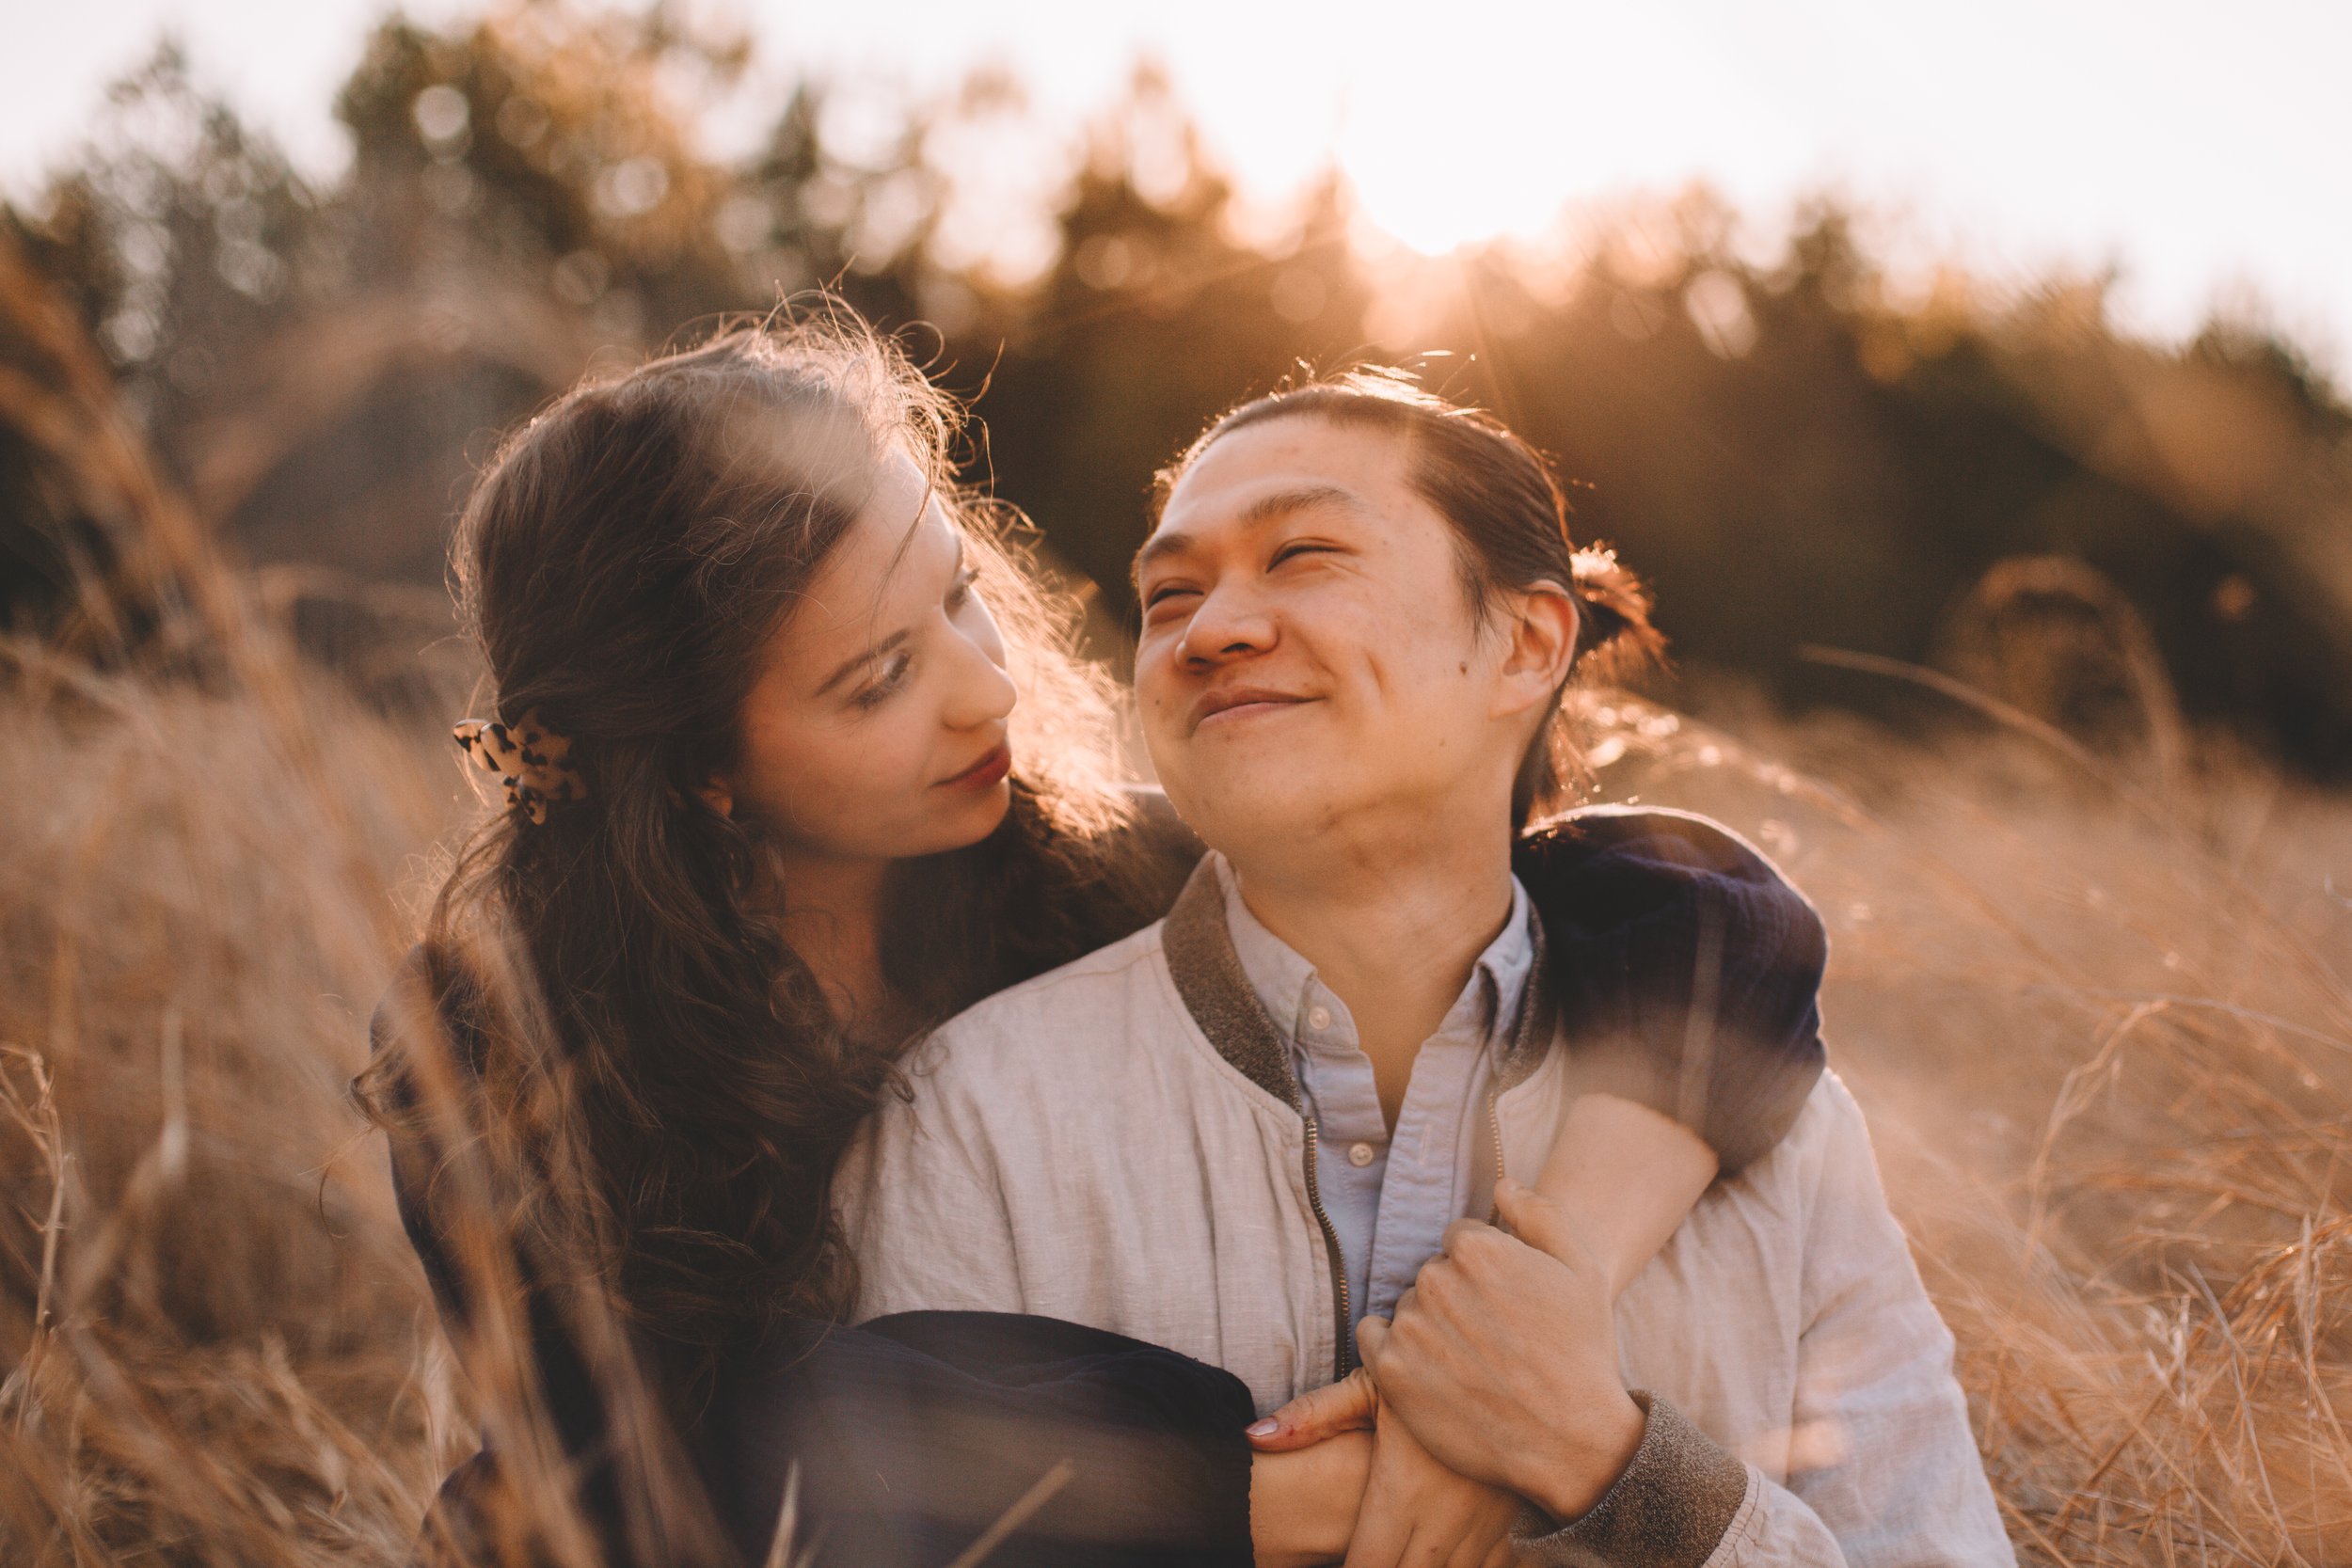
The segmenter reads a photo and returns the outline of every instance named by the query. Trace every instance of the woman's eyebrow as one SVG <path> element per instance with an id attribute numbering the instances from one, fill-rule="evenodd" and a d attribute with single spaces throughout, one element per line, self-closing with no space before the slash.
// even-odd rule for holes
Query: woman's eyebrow
<path id="1" fill-rule="evenodd" d="M 816 690 L 816 696 L 824 696 L 852 673 L 878 661 L 907 638 L 908 632 L 902 629 L 855 655 L 838 666 Z"/>

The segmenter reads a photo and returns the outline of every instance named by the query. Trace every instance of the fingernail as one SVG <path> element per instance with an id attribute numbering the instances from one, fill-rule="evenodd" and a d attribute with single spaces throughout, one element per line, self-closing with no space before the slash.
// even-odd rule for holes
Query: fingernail
<path id="1" fill-rule="evenodd" d="M 1280 1429 L 1280 1422 L 1269 1418 L 1258 1421 L 1247 1428 L 1247 1435 L 1254 1439 L 1261 1439 L 1274 1436 Z"/>

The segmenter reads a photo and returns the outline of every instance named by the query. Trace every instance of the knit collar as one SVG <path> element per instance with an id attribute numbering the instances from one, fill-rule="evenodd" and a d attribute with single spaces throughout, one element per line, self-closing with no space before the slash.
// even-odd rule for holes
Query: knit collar
<path id="1" fill-rule="evenodd" d="M 1206 858 L 1194 871 L 1164 924 L 1162 942 L 1172 978 L 1187 1011 L 1219 1054 L 1247 1078 L 1296 1111 L 1302 1103 L 1287 1037 L 1268 1015 L 1236 953 L 1227 921 L 1225 895 L 1211 858 Z M 1525 1079 L 1542 1060 L 1552 1031 L 1555 1010 L 1540 923 L 1531 923 L 1533 958 L 1509 1042 L 1497 1068 L 1496 1085 L 1504 1089 Z"/>
<path id="2" fill-rule="evenodd" d="M 1226 907 L 1229 933 L 1252 989 L 1279 1030 L 1303 1053 L 1315 1053 L 1302 1023 L 1311 1001 L 1318 992 L 1343 1010 L 1347 1006 L 1323 984 L 1313 964 L 1263 925 L 1248 905 L 1229 860 L 1213 850 L 1206 859 L 1216 868 Z M 1526 981 L 1534 964 L 1533 907 L 1522 885 L 1512 876 L 1510 910 L 1498 934 L 1477 956 L 1464 990 L 1446 1015 L 1438 1031 L 1486 1042 L 1499 1053 L 1507 1046 Z"/>

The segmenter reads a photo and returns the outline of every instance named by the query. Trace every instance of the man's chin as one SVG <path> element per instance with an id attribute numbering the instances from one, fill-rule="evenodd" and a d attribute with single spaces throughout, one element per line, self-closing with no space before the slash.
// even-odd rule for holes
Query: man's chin
<path id="1" fill-rule="evenodd" d="M 1296 753 L 1286 757 L 1269 747 L 1263 755 L 1219 757 L 1215 766 L 1162 770 L 1162 784 L 1178 812 L 1205 843 L 1232 858 L 1288 842 L 1296 842 L 1329 826 L 1340 792 L 1313 774 L 1302 772 Z"/>

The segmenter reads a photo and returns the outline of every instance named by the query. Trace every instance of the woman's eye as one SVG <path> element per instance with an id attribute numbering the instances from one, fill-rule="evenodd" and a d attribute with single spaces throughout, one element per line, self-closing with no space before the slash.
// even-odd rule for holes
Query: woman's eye
<path id="1" fill-rule="evenodd" d="M 852 697 L 852 705 L 864 711 L 877 707 L 902 686 L 912 667 L 912 655 L 902 651 L 892 656 L 875 680 Z"/>
<path id="2" fill-rule="evenodd" d="M 946 604 L 950 612 L 961 610 L 972 598 L 974 586 L 977 580 L 977 573 L 967 569 L 957 578 L 946 597 Z"/>

